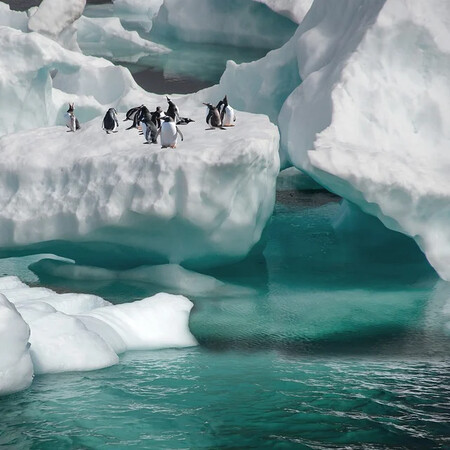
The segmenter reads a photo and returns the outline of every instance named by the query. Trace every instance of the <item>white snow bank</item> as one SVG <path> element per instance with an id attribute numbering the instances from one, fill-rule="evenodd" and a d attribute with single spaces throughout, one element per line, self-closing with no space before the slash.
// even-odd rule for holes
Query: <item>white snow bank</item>
<path id="1" fill-rule="evenodd" d="M 167 53 L 172 51 L 166 47 L 141 38 L 136 31 L 128 31 L 124 29 L 118 17 L 104 18 L 90 18 L 83 16 L 77 21 L 78 37 L 78 43 L 83 52 L 95 56 L 102 56 L 112 60 L 118 61 L 135 62 L 144 56 Z"/>
<path id="2" fill-rule="evenodd" d="M 387 1 L 368 0 L 334 2 L 316 0 L 292 39 L 282 48 L 253 63 L 240 65 L 229 63 L 219 86 L 206 91 L 211 95 L 220 90 L 227 91 L 230 102 L 241 110 L 266 112 L 278 124 L 281 136 L 282 163 L 286 166 L 290 162 L 310 175 L 323 186 L 358 205 L 363 210 L 378 217 L 388 227 L 413 237 L 442 278 L 450 280 L 450 186 L 449 169 L 450 113 L 448 106 L 450 91 L 447 81 L 450 74 L 450 4 L 442 0 L 434 0 L 425 4 L 411 0 Z"/>
<path id="3" fill-rule="evenodd" d="M 83 294 L 57 294 L 49 289 L 28 287 L 16 277 L 2 277 L 0 284 L 0 393 L 5 393 L 24 388 L 30 384 L 33 368 L 29 362 L 30 371 L 25 371 L 27 359 L 31 356 L 35 373 L 48 373 L 72 371 L 94 370 L 112 365 L 118 362 L 117 354 L 127 350 L 193 346 L 197 344 L 188 327 L 189 313 L 193 305 L 186 297 L 163 294 L 124 305 L 112 305 L 99 297 Z M 15 386 L 11 381 L 13 374 L 22 374 Z M 29 353 L 27 344 L 28 338 L 31 345 Z M 4 297 L 8 297 L 15 307 Z"/>
<path id="4" fill-rule="evenodd" d="M 28 341 L 30 333 L 30 329 L 17 311 L 13 304 L 10 303 L 4 295 L 0 294 L 0 396 L 25 389 L 31 384 L 33 377 L 33 368 L 28 347 L 29 347 Z"/>
<path id="5" fill-rule="evenodd" d="M 182 113 L 196 121 L 181 128 L 185 138 L 176 149 L 161 149 L 159 145 L 144 145 L 136 130 L 124 131 L 124 123 L 117 134 L 107 135 L 101 128 L 102 116 L 84 125 L 75 133 L 67 133 L 64 127 L 52 127 L 17 133 L 0 138 L 0 170 L 6 175 L 0 178 L 0 246 L 7 247 L 35 244 L 33 251 L 40 251 L 50 245 L 53 254 L 64 255 L 84 264 L 114 268 L 121 264 L 129 267 L 156 262 L 185 263 L 189 266 L 208 266 L 243 258 L 259 240 L 263 229 L 273 210 L 276 178 L 279 169 L 277 129 L 263 116 L 241 113 L 236 126 L 226 130 L 205 131 L 205 108 L 187 98 L 178 102 Z M 24 141 L 34 143 L 25 154 L 22 149 Z M 69 247 L 57 242 L 45 243 L 57 239 L 72 242 Z M 159 105 L 166 106 L 165 98 L 160 98 Z"/>
<path id="6" fill-rule="evenodd" d="M 164 0 L 114 0 L 113 10 L 113 14 L 125 22 L 136 25 L 144 31 L 149 32 L 152 27 L 152 21 L 157 14 Z"/>

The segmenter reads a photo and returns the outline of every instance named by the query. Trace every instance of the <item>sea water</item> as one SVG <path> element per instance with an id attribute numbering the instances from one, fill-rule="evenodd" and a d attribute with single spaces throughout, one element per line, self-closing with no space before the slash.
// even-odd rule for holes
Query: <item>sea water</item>
<path id="1" fill-rule="evenodd" d="M 412 240 L 394 233 L 385 242 L 341 234 L 333 225 L 339 206 L 338 199 L 325 192 L 289 192 L 280 194 L 273 217 L 265 233 L 265 248 L 259 248 L 242 263 L 208 272 L 226 283 L 222 291 L 210 296 L 191 297 L 195 304 L 189 326 L 200 343 L 197 348 L 125 353 L 117 366 L 92 372 L 37 376 L 29 390 L 0 399 L 0 445 L 12 448 L 96 448 L 446 448 L 450 446 L 450 389 L 449 338 L 442 312 L 450 298 L 448 284 L 439 280 Z M 87 283 L 52 279 L 37 281 L 25 267 L 37 256 L 1 261 L 0 273 L 19 273 L 27 281 L 63 290 L 98 293 L 115 302 L 125 302 L 153 293 L 158 287 L 141 283 Z"/>

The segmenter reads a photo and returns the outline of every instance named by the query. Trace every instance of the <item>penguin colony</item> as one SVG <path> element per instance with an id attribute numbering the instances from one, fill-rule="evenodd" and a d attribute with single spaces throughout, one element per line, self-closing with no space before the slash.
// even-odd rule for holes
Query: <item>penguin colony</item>
<path id="1" fill-rule="evenodd" d="M 162 108 L 158 106 L 155 111 L 151 112 L 144 104 L 133 108 L 127 111 L 124 121 L 132 121 L 132 125 L 125 130 L 138 129 L 145 139 L 145 144 L 157 144 L 159 136 L 162 148 L 176 148 L 179 135 L 182 142 L 185 138 L 177 125 L 186 125 L 195 121 L 189 118 L 180 116 L 179 109 L 171 99 L 166 96 L 168 104 L 167 111 L 163 112 Z M 208 107 L 206 121 L 209 126 L 206 130 L 220 129 L 224 130 L 228 127 L 234 126 L 236 120 L 236 116 L 233 109 L 228 103 L 227 95 L 215 106 L 210 103 L 202 103 Z M 102 124 L 102 129 L 108 134 L 118 132 L 119 124 L 117 111 L 113 108 L 109 108 L 104 117 Z M 68 132 L 74 132 L 80 128 L 80 124 L 74 113 L 74 104 L 71 103 L 65 115 Z"/>

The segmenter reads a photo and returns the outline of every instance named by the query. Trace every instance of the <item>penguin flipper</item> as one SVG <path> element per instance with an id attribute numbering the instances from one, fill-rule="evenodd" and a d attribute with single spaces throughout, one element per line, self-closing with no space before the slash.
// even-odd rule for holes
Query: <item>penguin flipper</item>
<path id="1" fill-rule="evenodd" d="M 80 129 L 81 127 L 78 119 L 76 117 L 75 122 L 76 126 L 76 130 Z"/>
<path id="2" fill-rule="evenodd" d="M 211 110 L 210 110 L 206 118 L 206 123 L 209 125 L 213 114 Z"/>
<path id="3" fill-rule="evenodd" d="M 177 132 L 180 136 L 182 141 L 184 141 L 184 137 L 182 133 L 179 129 L 180 128 L 176 127 Z"/>

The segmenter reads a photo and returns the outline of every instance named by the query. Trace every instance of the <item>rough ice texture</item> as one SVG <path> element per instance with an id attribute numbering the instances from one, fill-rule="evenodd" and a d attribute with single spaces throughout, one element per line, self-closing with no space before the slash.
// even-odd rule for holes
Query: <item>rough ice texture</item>
<path id="1" fill-rule="evenodd" d="M 41 4 L 34 14 L 30 17 L 28 25 L 30 30 L 53 36 L 57 36 L 79 18 L 82 14 L 86 4 L 86 0 L 70 0 L 66 1 L 56 0 L 42 0 Z"/>
<path id="2" fill-rule="evenodd" d="M 143 30 L 147 32 L 151 30 L 154 17 L 156 16 L 164 0 L 114 0 L 113 13 L 126 22 L 134 24 Z"/>
<path id="3" fill-rule="evenodd" d="M 138 61 L 141 57 L 158 54 L 168 53 L 171 50 L 166 47 L 141 38 L 137 32 L 125 30 L 118 17 L 104 18 L 90 18 L 83 16 L 77 21 L 78 37 L 78 43 L 83 52 L 95 56 L 103 56 L 109 59 L 119 61 L 133 62 Z"/>
<path id="4" fill-rule="evenodd" d="M 161 293 L 156 296 L 124 305 L 113 305 L 97 296 L 82 294 L 58 294 L 46 288 L 30 288 L 15 277 L 2 277 L 0 281 L 0 394 L 26 388 L 31 382 L 33 372 L 40 373 L 92 370 L 109 366 L 118 362 L 118 354 L 128 350 L 191 346 L 197 344 L 188 327 L 189 314 L 193 304 L 184 297 Z M 28 339 L 31 345 L 28 352 Z"/>
<path id="5" fill-rule="evenodd" d="M 30 356 L 28 340 L 30 334 L 30 330 L 28 326 L 17 311 L 15 307 L 4 295 L 0 294 L 0 396 L 26 389 L 31 384 L 33 377 L 33 367 Z"/>
<path id="6" fill-rule="evenodd" d="M 67 133 L 65 127 L 51 127 L 16 133 L 0 138 L 0 197 L 0 246 L 11 248 L 35 243 L 29 250 L 41 253 L 47 247 L 52 253 L 71 258 L 82 264 L 121 268 L 160 262 L 182 263 L 192 266 L 207 266 L 240 259 L 257 243 L 273 209 L 276 177 L 279 169 L 277 128 L 264 116 L 240 113 L 238 125 L 227 130 L 205 131 L 205 108 L 187 98 L 178 100 L 181 111 L 196 121 L 183 128 L 184 139 L 176 149 L 163 149 L 158 145 L 143 145 L 144 139 L 134 130 L 126 131 L 122 125 L 118 134 L 108 135 L 101 129 L 101 117 L 82 125 L 82 129 L 74 133 Z M 23 142 L 33 142 L 25 154 L 22 150 Z M 161 98 L 159 104 L 164 105 L 165 99 Z"/>
<path id="7" fill-rule="evenodd" d="M 330 190 L 355 203 L 365 211 L 378 217 L 388 227 L 413 237 L 442 278 L 450 280 L 450 189 L 448 144 L 450 137 L 450 112 L 448 108 L 450 64 L 450 4 L 442 0 L 434 0 L 425 4 L 411 0 L 386 1 L 370 0 L 331 2 L 324 0 L 316 0 L 293 37 L 286 45 L 254 63 L 238 65 L 230 62 L 218 88 L 227 91 L 230 102 L 240 110 L 265 112 L 280 128 L 282 165 L 294 164 Z M 217 88 L 211 88 L 207 93 L 214 94 Z"/>

